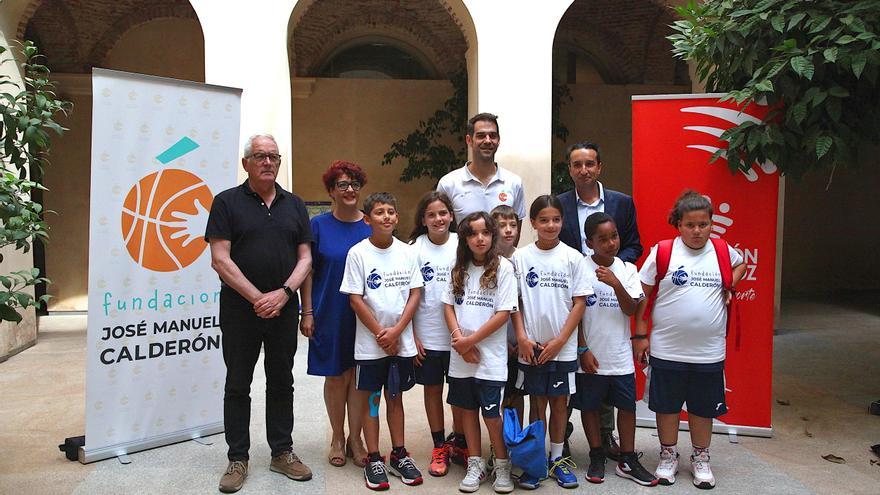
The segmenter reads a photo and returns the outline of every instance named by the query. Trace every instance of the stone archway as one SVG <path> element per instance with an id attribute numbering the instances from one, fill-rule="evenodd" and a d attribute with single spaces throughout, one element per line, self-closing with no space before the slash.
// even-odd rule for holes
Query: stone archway
<path id="1" fill-rule="evenodd" d="M 560 21 L 554 42 L 554 76 L 558 83 L 565 83 L 573 99 L 562 107 L 560 119 L 571 132 L 566 142 L 554 138 L 553 162 L 563 161 L 565 148 L 574 142 L 588 140 L 598 143 L 602 148 L 603 161 L 608 165 L 603 170 L 603 177 L 610 187 L 627 192 L 631 190 L 631 117 L 630 97 L 634 94 L 687 93 L 692 89 L 685 62 L 672 58 L 671 43 L 664 38 L 673 31 L 667 26 L 675 20 L 674 11 L 667 6 L 669 2 L 648 0 L 625 2 L 610 0 L 575 0 Z"/>
<path id="2" fill-rule="evenodd" d="M 316 170 L 324 170 L 333 159 L 345 159 L 362 164 L 370 178 L 364 194 L 380 190 L 391 191 L 398 195 L 401 205 L 401 233 L 408 233 L 411 228 L 411 210 L 421 193 L 434 187 L 432 181 L 425 179 L 403 184 L 399 183 L 400 166 L 380 166 L 384 154 L 393 142 L 417 128 L 419 123 L 432 115 L 452 93 L 451 77 L 468 67 L 468 51 L 475 47 L 475 29 L 462 3 L 436 0 L 415 0 L 411 2 L 379 2 L 372 0 L 301 0 L 296 6 L 289 22 L 289 55 L 293 92 L 293 170 L 295 190 L 308 201 L 322 201 L 328 199 Z M 413 63 L 420 65 L 427 76 L 410 79 L 388 71 L 383 78 L 354 79 L 333 77 L 324 69 L 340 52 L 370 43 L 388 46 L 409 56 Z M 383 71 L 377 62 L 376 73 Z"/>
<path id="3" fill-rule="evenodd" d="M 53 282 L 47 289 L 53 297 L 48 304 L 51 311 L 82 311 L 87 309 L 88 243 L 91 122 L 91 95 L 90 72 L 95 66 L 200 81 L 204 81 L 204 41 L 201 25 L 188 0 L 119 0 L 112 2 L 93 0 L 34 0 L 25 7 L 18 25 L 19 39 L 31 39 L 37 42 L 58 85 L 58 94 L 74 103 L 74 112 L 61 124 L 70 129 L 64 136 L 54 139 L 50 167 L 46 169 L 45 183 L 49 189 L 43 197 L 44 207 L 57 213 L 47 216 L 52 241 L 45 247 L 45 260 L 35 262 Z"/>

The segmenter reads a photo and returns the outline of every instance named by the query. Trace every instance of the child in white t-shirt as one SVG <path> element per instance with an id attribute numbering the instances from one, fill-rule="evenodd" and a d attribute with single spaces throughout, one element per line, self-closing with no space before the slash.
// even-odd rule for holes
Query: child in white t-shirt
<path id="1" fill-rule="evenodd" d="M 577 478 L 571 470 L 576 467 L 570 457 L 562 455 L 564 438 L 568 415 L 567 404 L 569 396 L 575 392 L 574 374 L 577 367 L 577 328 L 583 316 L 586 296 L 593 294 L 585 273 L 585 262 L 581 253 L 560 242 L 559 235 L 562 225 L 562 208 L 558 198 L 548 195 L 537 197 L 530 207 L 530 221 L 537 234 L 537 241 L 517 250 L 513 257 L 521 294 L 524 328 L 516 328 L 520 363 L 526 392 L 535 399 L 538 406 L 538 418 L 547 423 L 550 439 L 550 453 L 548 461 L 550 474 L 561 487 L 573 488 L 578 486 Z M 540 480 L 525 474 L 519 481 L 524 489 L 535 489 Z M 546 407 L 550 404 L 550 421 L 546 422 Z"/>
<path id="2" fill-rule="evenodd" d="M 504 389 L 504 408 L 516 408 L 521 423 L 524 418 L 524 399 L 525 391 L 521 386 L 517 387 L 517 380 L 519 372 L 516 334 L 511 317 L 506 324 L 508 348 L 508 376 L 507 383 Z M 497 246 L 499 255 L 511 260 L 516 250 L 516 243 L 519 236 L 519 218 L 516 212 L 510 205 L 499 205 L 489 212 L 496 224 Z"/>
<path id="3" fill-rule="evenodd" d="M 496 249 L 497 238 L 495 222 L 486 212 L 476 212 L 466 216 L 459 225 L 459 237 L 456 261 L 451 273 L 451 281 L 442 298 L 446 322 L 451 331 L 453 352 L 450 357 L 448 402 L 461 410 L 461 420 L 468 446 L 469 455 L 467 473 L 459 486 L 461 492 L 475 492 L 487 476 L 486 466 L 481 456 L 480 428 L 476 410 L 481 411 L 496 456 L 494 490 L 499 493 L 508 493 L 514 489 L 510 477 L 511 467 L 503 437 L 501 414 L 503 391 L 507 378 L 507 342 L 505 326 L 511 311 L 517 311 L 516 280 L 512 264 L 505 258 L 498 256 Z"/>
<path id="4" fill-rule="evenodd" d="M 385 387 L 386 413 L 393 447 L 387 467 L 407 485 L 422 484 L 422 476 L 404 447 L 404 417 L 402 393 L 414 385 L 413 359 L 417 353 L 411 321 L 418 306 L 423 279 L 413 249 L 393 236 L 398 220 L 396 199 L 389 193 L 374 193 L 364 201 L 365 221 L 371 228 L 371 235 L 351 248 L 347 256 L 345 271 L 340 291 L 349 295 L 351 305 L 357 317 L 355 342 L 356 388 L 364 397 L 364 436 L 368 451 L 368 461 L 364 469 L 365 484 L 372 490 L 383 490 L 389 488 L 385 463 L 379 452 L 379 426 L 378 415 L 381 390 Z"/>
<path id="5" fill-rule="evenodd" d="M 726 325 L 727 309 L 732 293 L 724 288 L 715 248 L 710 240 L 713 209 L 708 199 L 693 191 L 685 191 L 676 202 L 667 221 L 681 233 L 673 240 L 668 268 L 656 288 L 658 245 L 654 246 L 641 268 L 640 277 L 646 298 L 658 289 L 655 305 L 651 314 L 649 408 L 656 413 L 661 450 L 660 462 L 654 474 L 664 486 L 674 483 L 678 467 L 677 442 L 680 412 L 686 402 L 693 453 L 691 459 L 694 485 L 700 488 L 712 488 L 716 483 L 709 464 L 709 452 L 713 419 L 727 412 L 724 396 L 724 362 L 726 354 Z M 637 358 L 643 360 L 648 350 L 648 325 L 644 317 L 648 301 L 643 301 L 638 307 L 633 348 Z M 744 274 L 745 267 L 739 254 L 727 245 L 732 271 L 732 286 L 736 285 Z"/>
<path id="6" fill-rule="evenodd" d="M 605 470 L 605 452 L 602 445 L 599 415 L 601 404 L 605 403 L 618 408 L 617 423 L 620 440 L 620 458 L 615 470 L 616 474 L 645 486 L 655 486 L 658 480 L 640 464 L 634 445 L 636 420 L 636 386 L 629 318 L 635 313 L 637 305 L 643 294 L 636 267 L 616 257 L 620 247 L 617 227 L 612 217 L 604 212 L 591 214 L 585 221 L 584 232 L 587 245 L 594 253 L 585 258 L 588 267 L 587 274 L 595 294 L 587 297 L 587 306 L 579 334 L 578 352 L 582 369 L 577 374 L 577 393 L 571 398 L 571 405 L 581 410 L 581 417 L 590 447 L 590 463 L 585 478 L 592 483 L 603 483 Z"/>
<path id="7" fill-rule="evenodd" d="M 461 430 L 459 418 L 454 417 L 453 437 L 446 441 L 443 396 L 444 380 L 448 373 L 450 354 L 450 334 L 443 315 L 442 293 L 447 290 L 450 270 L 455 261 L 458 235 L 449 231 L 454 221 L 452 203 L 444 193 L 431 190 L 421 198 L 418 204 L 415 217 L 415 227 L 410 236 L 410 243 L 416 251 L 418 263 L 424 283 L 418 309 L 413 319 L 413 329 L 418 353 L 415 360 L 415 381 L 424 387 L 424 404 L 433 442 L 433 447 L 429 472 L 433 476 L 444 476 L 448 471 L 451 451 L 456 448 L 455 439 L 459 438 L 464 444 L 464 436 Z M 466 463 L 467 454 L 463 454 L 462 464 Z"/>

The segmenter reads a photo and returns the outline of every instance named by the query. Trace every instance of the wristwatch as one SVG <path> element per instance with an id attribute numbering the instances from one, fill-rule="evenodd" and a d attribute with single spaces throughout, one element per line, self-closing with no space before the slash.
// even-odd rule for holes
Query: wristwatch
<path id="1" fill-rule="evenodd" d="M 284 285 L 282 287 L 285 293 L 288 297 L 292 299 L 294 292 L 288 286 Z"/>

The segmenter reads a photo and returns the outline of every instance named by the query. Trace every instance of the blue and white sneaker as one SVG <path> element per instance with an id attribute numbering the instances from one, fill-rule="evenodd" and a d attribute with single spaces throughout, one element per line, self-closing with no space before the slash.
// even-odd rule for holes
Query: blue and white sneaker
<path id="1" fill-rule="evenodd" d="M 523 472 L 520 476 L 517 481 L 518 486 L 523 489 L 528 490 L 532 490 L 537 489 L 540 485 L 540 478 L 532 476 L 530 474 Z"/>
<path id="2" fill-rule="evenodd" d="M 565 457 L 559 457 L 554 460 L 548 460 L 550 477 L 555 478 L 558 485 L 564 488 L 577 488 L 579 485 L 577 476 L 576 476 L 573 471 L 577 467 L 571 458 L 567 456 Z"/>

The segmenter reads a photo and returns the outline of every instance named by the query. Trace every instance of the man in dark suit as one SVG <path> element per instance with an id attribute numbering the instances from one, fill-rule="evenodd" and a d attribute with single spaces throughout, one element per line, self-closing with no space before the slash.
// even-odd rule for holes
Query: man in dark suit
<path id="1" fill-rule="evenodd" d="M 626 262 L 634 263 L 643 253 L 638 231 L 634 203 L 631 196 L 605 188 L 598 180 L 602 169 L 599 147 L 595 143 L 581 142 L 568 147 L 566 159 L 570 176 L 575 184 L 575 189 L 564 192 L 558 196 L 563 208 L 563 226 L 560 235 L 560 240 L 569 246 L 590 256 L 593 251 L 586 245 L 583 229 L 586 218 L 595 212 L 603 212 L 611 216 L 617 225 L 620 242 L 619 258 Z M 614 460 L 619 460 L 619 447 L 613 434 L 614 420 L 613 407 L 603 403 L 600 411 L 601 417 L 602 441 L 606 456 Z"/>
<path id="2" fill-rule="evenodd" d="M 636 213 L 632 197 L 623 193 L 605 188 L 598 180 L 602 169 L 599 147 L 595 143 L 583 142 L 572 145 L 567 152 L 568 171 L 575 184 L 575 189 L 564 192 L 558 196 L 563 208 L 563 226 L 559 239 L 571 247 L 586 254 L 592 254 L 591 250 L 586 246 L 583 231 L 584 222 L 589 215 L 596 212 L 605 212 L 615 220 L 620 238 L 620 248 L 618 257 L 627 262 L 634 263 L 641 255 L 643 251 L 640 241 L 636 220 Z"/>

